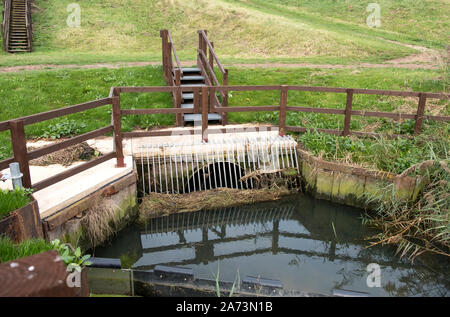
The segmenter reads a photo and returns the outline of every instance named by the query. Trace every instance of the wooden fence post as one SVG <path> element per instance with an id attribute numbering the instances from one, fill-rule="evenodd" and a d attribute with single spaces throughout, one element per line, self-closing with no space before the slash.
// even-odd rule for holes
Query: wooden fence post
<path id="1" fill-rule="evenodd" d="M 222 101 L 222 105 L 223 107 L 227 107 L 228 105 L 228 90 L 226 89 L 222 92 L 224 92 L 223 100 Z M 225 73 L 223 75 L 223 86 L 228 86 L 228 69 L 225 69 Z M 228 113 L 226 112 L 221 114 L 222 116 L 222 125 L 227 125 L 228 123 Z"/>
<path id="2" fill-rule="evenodd" d="M 168 31 L 166 30 L 161 30 L 160 32 L 160 36 L 162 39 L 162 53 L 163 71 L 166 82 L 168 82 L 168 75 L 167 68 L 168 70 L 167 63 L 167 53 L 168 35 Z"/>
<path id="3" fill-rule="evenodd" d="M 352 89 L 347 89 L 347 98 L 345 111 L 344 128 L 343 132 L 343 136 L 347 136 L 350 135 L 351 114 L 352 110 L 352 106 L 354 90 Z"/>
<path id="4" fill-rule="evenodd" d="M 11 134 L 12 147 L 15 161 L 19 163 L 20 170 L 23 175 L 22 180 L 23 187 L 28 188 L 32 188 L 31 177 L 29 167 L 27 148 L 26 143 L 26 139 L 23 120 L 15 120 L 9 122 Z"/>
<path id="5" fill-rule="evenodd" d="M 175 92 L 175 98 L 176 106 L 179 110 L 181 107 L 181 99 L 183 99 L 183 95 L 182 94 L 180 85 L 177 85 L 177 89 Z M 184 118 L 184 114 L 182 113 L 177 113 L 176 116 L 177 122 L 177 126 L 181 127 L 183 126 Z"/>
<path id="6" fill-rule="evenodd" d="M 119 168 L 126 167 L 126 164 L 124 162 L 123 145 L 122 141 L 123 141 L 122 135 L 121 118 L 120 95 L 118 96 L 112 97 L 112 111 L 114 131 L 114 141 L 116 157 L 117 162 L 116 167 Z"/>
<path id="7" fill-rule="evenodd" d="M 286 132 L 286 109 L 287 105 L 288 89 L 287 85 L 282 85 L 280 91 L 280 102 L 279 123 L 279 134 L 280 136 L 284 136 Z"/>
<path id="8" fill-rule="evenodd" d="M 415 120 L 414 135 L 419 135 L 422 131 L 423 122 L 425 109 L 427 96 L 426 93 L 420 93 L 419 96 L 419 100 L 417 112 Z"/>
<path id="9" fill-rule="evenodd" d="M 208 115 L 209 111 L 208 104 L 209 99 L 208 96 L 208 87 L 202 87 L 202 92 L 201 90 L 202 98 L 202 139 L 204 142 L 208 142 L 208 131 L 207 133 L 208 125 Z"/>

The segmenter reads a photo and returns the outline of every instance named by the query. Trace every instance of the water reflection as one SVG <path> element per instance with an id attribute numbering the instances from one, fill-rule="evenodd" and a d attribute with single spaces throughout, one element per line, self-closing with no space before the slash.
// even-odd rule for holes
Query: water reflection
<path id="1" fill-rule="evenodd" d="M 248 275 L 281 280 L 285 288 L 325 294 L 329 294 L 336 288 L 365 292 L 375 296 L 449 296 L 450 284 L 447 274 L 448 260 L 434 256 L 421 258 L 413 264 L 406 260 L 400 260 L 395 255 L 395 250 L 389 247 L 366 248 L 368 244 L 364 238 L 375 233 L 361 225 L 360 210 L 313 199 L 300 194 L 280 201 L 209 211 L 172 215 L 151 220 L 143 227 L 132 226 L 124 230 L 109 244 L 95 250 L 95 256 L 121 258 L 132 263 L 132 267 L 138 269 L 151 269 L 157 264 L 192 268 L 198 277 L 212 278 L 220 263 L 220 277 L 227 280 L 234 280 L 238 269 L 241 277 Z M 381 288 L 368 288 L 366 281 L 368 276 L 367 267 L 372 262 L 381 266 Z"/>

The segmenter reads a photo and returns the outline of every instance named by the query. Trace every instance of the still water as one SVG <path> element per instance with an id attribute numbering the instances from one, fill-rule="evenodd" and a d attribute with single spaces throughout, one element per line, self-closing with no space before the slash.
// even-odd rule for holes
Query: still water
<path id="1" fill-rule="evenodd" d="M 120 258 L 136 269 L 145 270 L 152 269 L 156 265 L 162 265 L 193 268 L 196 277 L 213 279 L 219 268 L 221 280 L 234 281 L 238 271 L 240 277 L 251 276 L 280 280 L 284 289 L 331 295 L 334 288 L 367 293 L 372 296 L 450 296 L 449 260 L 439 256 L 428 256 L 416 259 L 413 263 L 405 259 L 400 260 L 392 247 L 368 247 L 366 238 L 377 233 L 361 225 L 361 210 L 311 198 L 303 195 L 293 195 L 278 201 L 224 209 L 172 215 L 153 219 L 144 226 L 129 226 L 108 243 L 92 252 L 98 257 Z M 372 262 L 380 266 L 380 287 L 368 287 L 367 278 L 376 284 L 376 280 L 370 279 L 368 267 Z"/>

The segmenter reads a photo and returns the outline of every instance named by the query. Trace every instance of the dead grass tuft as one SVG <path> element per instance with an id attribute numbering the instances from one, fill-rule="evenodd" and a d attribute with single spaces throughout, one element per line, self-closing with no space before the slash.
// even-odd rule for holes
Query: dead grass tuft
<path id="1" fill-rule="evenodd" d="M 176 213 L 188 212 L 228 207 L 266 201 L 272 201 L 277 200 L 284 196 L 291 194 L 293 191 L 283 188 L 268 188 L 262 189 L 244 190 L 223 188 L 204 191 L 186 194 L 167 194 L 153 193 L 143 198 L 139 212 L 139 221 L 144 222 L 149 218 Z"/>
<path id="2" fill-rule="evenodd" d="M 64 149 L 41 157 L 30 161 L 30 165 L 41 166 L 46 166 L 52 164 L 59 164 L 65 166 L 70 166 L 72 163 L 83 160 L 89 160 L 93 157 L 101 155 L 101 154 L 91 147 L 85 142 Z"/>

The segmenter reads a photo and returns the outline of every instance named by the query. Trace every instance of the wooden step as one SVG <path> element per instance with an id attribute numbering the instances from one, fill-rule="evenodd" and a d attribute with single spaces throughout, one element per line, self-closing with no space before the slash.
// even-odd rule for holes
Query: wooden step
<path id="1" fill-rule="evenodd" d="M 187 122 L 197 122 L 202 121 L 202 114 L 184 114 L 184 121 Z M 214 113 L 209 113 L 208 116 L 208 121 L 220 121 L 222 120 L 222 116 L 220 114 Z"/>
<path id="2" fill-rule="evenodd" d="M 204 81 L 204 77 L 202 76 L 183 76 L 181 79 L 181 81 L 199 81 L 203 82 Z"/>

